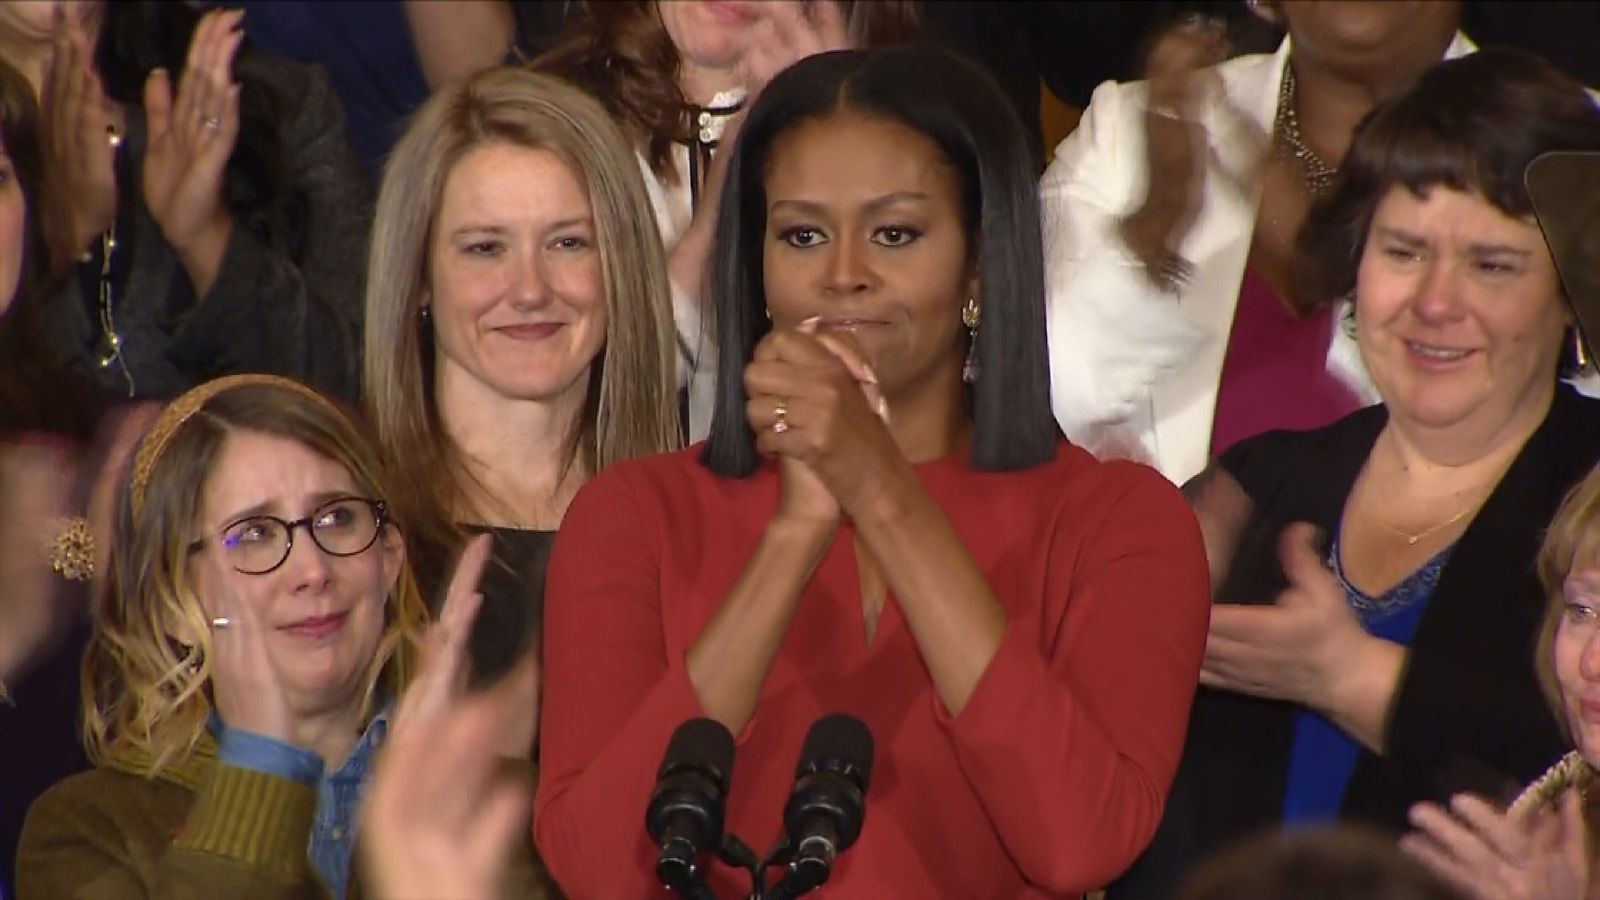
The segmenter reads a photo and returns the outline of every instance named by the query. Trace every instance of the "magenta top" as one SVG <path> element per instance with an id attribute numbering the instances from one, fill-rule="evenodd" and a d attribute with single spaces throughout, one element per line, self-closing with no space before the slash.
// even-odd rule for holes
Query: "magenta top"
<path id="1" fill-rule="evenodd" d="M 1363 406 L 1356 395 L 1327 371 L 1326 362 L 1335 329 L 1344 325 L 1335 318 L 1336 308 L 1327 308 L 1306 319 L 1297 318 L 1253 267 L 1246 266 L 1222 371 L 1212 430 L 1211 454 L 1214 459 L 1245 438 L 1276 429 L 1309 430 L 1329 424 Z"/>

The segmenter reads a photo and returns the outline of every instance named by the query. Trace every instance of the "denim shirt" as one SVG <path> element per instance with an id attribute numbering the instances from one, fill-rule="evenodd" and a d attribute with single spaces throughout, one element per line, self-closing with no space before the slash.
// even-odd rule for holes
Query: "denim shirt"
<path id="1" fill-rule="evenodd" d="M 248 731 L 227 728 L 215 715 L 210 726 L 219 736 L 218 762 L 293 780 L 316 787 L 317 800 L 307 853 L 312 864 L 334 897 L 343 898 L 347 889 L 356 830 L 359 800 L 377 751 L 386 734 L 392 707 L 386 705 L 373 719 L 342 766 L 330 774 L 325 773 L 323 759 L 314 752 Z"/>

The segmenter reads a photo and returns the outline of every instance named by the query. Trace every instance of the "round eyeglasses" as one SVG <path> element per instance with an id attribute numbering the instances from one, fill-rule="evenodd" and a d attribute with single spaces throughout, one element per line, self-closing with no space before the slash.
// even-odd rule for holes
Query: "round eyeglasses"
<path id="1" fill-rule="evenodd" d="M 318 507 L 308 516 L 290 522 L 268 514 L 246 517 L 225 526 L 219 533 L 220 545 L 225 558 L 235 570 L 243 574 L 266 574 L 282 566 L 292 550 L 295 530 L 304 526 L 316 546 L 329 555 L 343 557 L 358 555 L 372 546 L 387 519 L 387 505 L 381 501 L 350 497 L 333 500 Z M 206 540 L 200 539 L 188 546 L 191 553 L 203 548 Z"/>

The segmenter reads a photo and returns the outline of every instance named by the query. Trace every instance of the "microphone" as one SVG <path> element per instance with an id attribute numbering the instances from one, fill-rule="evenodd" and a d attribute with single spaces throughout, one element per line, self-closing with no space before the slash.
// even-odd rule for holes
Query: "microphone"
<path id="1" fill-rule="evenodd" d="M 660 883 L 677 893 L 698 900 L 713 900 L 714 896 L 704 884 L 706 854 L 719 852 L 723 844 L 724 808 L 734 760 L 734 742 L 731 734 L 723 724 L 708 718 L 693 718 L 680 725 L 669 741 L 646 812 L 645 825 L 650 838 L 660 849 L 655 871 Z"/>
<path id="2" fill-rule="evenodd" d="M 796 772 L 796 784 L 784 811 L 788 869 L 768 900 L 790 900 L 827 882 L 837 855 L 852 846 L 861 832 L 865 809 L 864 804 L 874 758 L 874 743 L 867 725 L 850 715 L 832 714 L 817 721 L 807 734 Z"/>

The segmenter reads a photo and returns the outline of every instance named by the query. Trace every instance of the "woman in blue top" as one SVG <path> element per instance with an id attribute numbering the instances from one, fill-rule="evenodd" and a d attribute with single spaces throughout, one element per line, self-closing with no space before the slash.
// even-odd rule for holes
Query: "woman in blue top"
<path id="1" fill-rule="evenodd" d="M 1334 191 L 1313 210 L 1299 239 L 1307 296 L 1354 299 L 1353 329 L 1365 365 L 1385 402 L 1313 432 L 1272 432 L 1238 445 L 1187 487 L 1206 533 L 1215 597 L 1206 661 L 1182 765 L 1154 845 L 1112 891 L 1112 896 L 1166 896 L 1189 863 L 1229 839 L 1273 823 L 1350 818 L 1400 830 L 1411 803 L 1467 787 L 1491 791 L 1527 781 L 1561 755 L 1564 739 L 1542 702 L 1529 654 L 1543 607 L 1533 567 L 1540 532 L 1564 494 L 1600 457 L 1600 406 L 1558 383 L 1583 348 L 1581 322 L 1589 315 L 1566 298 L 1521 177 L 1531 159 L 1547 151 L 1600 148 L 1600 115 L 1582 87 L 1536 58 L 1512 51 L 1492 51 L 1437 65 L 1406 94 L 1377 108 L 1359 129 Z"/>

